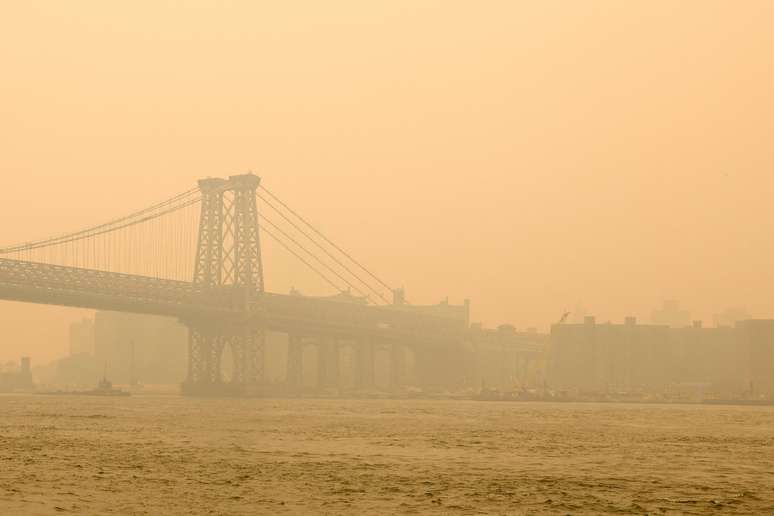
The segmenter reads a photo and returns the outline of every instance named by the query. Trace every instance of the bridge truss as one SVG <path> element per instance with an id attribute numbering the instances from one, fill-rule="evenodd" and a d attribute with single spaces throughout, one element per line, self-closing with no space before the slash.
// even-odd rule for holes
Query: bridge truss
<path id="1" fill-rule="evenodd" d="M 198 187 L 123 217 L 71 233 L 0 248 L 0 299 L 178 317 L 189 329 L 188 375 L 183 389 L 190 394 L 227 394 L 255 390 L 264 377 L 263 361 L 266 331 L 279 331 L 290 335 L 289 357 L 298 360 L 298 344 L 312 338 L 328 349 L 338 338 L 360 343 L 359 360 L 367 361 L 373 343 L 437 345 L 460 342 L 467 325 L 466 318 L 410 309 L 391 287 L 266 188 L 257 175 L 247 174 L 200 180 Z M 260 234 L 267 235 L 338 292 L 328 298 L 309 298 L 297 294 L 283 295 L 266 292 Z M 228 346 L 234 361 L 230 381 L 223 381 L 221 361 Z M 289 376 L 297 376 L 298 362 L 289 363 Z"/>

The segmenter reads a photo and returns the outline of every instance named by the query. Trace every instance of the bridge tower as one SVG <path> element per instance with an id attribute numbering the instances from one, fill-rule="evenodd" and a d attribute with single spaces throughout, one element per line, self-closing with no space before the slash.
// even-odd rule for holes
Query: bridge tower
<path id="1" fill-rule="evenodd" d="M 253 304 L 264 291 L 264 287 L 256 194 L 261 178 L 252 174 L 231 176 L 227 179 L 212 178 L 198 181 L 202 196 L 198 243 L 195 262 L 193 283 L 205 289 L 213 298 L 224 299 L 235 311 L 236 315 L 228 320 L 192 319 L 184 321 L 189 327 L 188 376 L 183 388 L 185 394 L 206 395 L 243 393 L 254 389 L 263 376 L 264 333 L 249 324 L 248 314 Z M 230 347 L 233 362 L 231 378 L 224 378 L 222 372 L 222 357 L 226 346 Z"/>

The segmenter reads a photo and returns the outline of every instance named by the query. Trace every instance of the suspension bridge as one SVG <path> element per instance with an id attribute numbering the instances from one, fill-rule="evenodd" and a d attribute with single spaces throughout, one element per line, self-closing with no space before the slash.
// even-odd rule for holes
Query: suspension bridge
<path id="1" fill-rule="evenodd" d="M 433 361 L 463 344 L 468 326 L 468 307 L 444 304 L 422 307 L 406 304 L 402 290 L 393 288 L 262 184 L 261 179 L 253 173 L 200 180 L 197 187 L 133 213 L 74 232 L 0 248 L 0 299 L 24 302 L 175 317 L 189 328 L 188 374 L 182 388 L 186 394 L 197 395 L 260 393 L 264 378 L 264 346 L 267 331 L 288 334 L 287 382 L 300 387 L 302 374 L 302 355 L 305 345 L 318 347 L 318 380 L 324 384 L 337 382 L 339 347 L 345 343 L 355 349 L 357 384 L 366 388 L 374 382 L 374 350 L 381 346 L 390 349 L 392 385 L 399 386 L 404 381 L 406 349 L 413 353 L 417 367 L 431 376 Z M 331 288 L 331 294 L 322 298 L 265 291 L 261 238 L 268 237 Z M 229 380 L 224 378 L 221 361 L 228 346 L 233 361 Z"/>

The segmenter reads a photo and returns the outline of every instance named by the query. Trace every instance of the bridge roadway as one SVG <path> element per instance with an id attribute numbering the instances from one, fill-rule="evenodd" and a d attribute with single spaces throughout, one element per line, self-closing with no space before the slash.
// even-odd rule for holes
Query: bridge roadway
<path id="1" fill-rule="evenodd" d="M 395 341 L 415 344 L 440 345 L 460 340 L 467 330 L 465 322 L 460 319 L 413 311 L 401 305 L 373 306 L 331 298 L 319 298 L 247 291 L 242 287 L 222 287 L 210 289 L 188 282 L 7 259 L 0 259 L 0 299 L 23 302 L 176 317 L 184 323 L 210 321 L 215 325 L 238 321 L 258 328 L 303 336 L 324 334 L 344 339 L 370 337 L 383 341 Z M 235 295 L 234 289 L 243 289 L 241 295 Z"/>

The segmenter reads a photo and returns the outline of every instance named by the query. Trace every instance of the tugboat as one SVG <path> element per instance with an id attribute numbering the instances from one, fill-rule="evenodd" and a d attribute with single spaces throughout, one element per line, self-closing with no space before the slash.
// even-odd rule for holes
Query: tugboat
<path id="1" fill-rule="evenodd" d="M 103 396 L 130 396 L 132 393 L 113 388 L 112 382 L 108 380 L 103 375 L 103 378 L 98 384 L 97 388 L 87 391 L 83 391 L 75 394 Z"/>
<path id="2" fill-rule="evenodd" d="M 106 378 L 106 365 L 103 375 L 96 388 L 84 391 L 64 391 L 60 390 L 54 391 L 37 392 L 36 394 L 47 395 L 77 395 L 100 396 L 131 396 L 130 392 L 120 390 L 114 388 L 112 382 Z"/>

